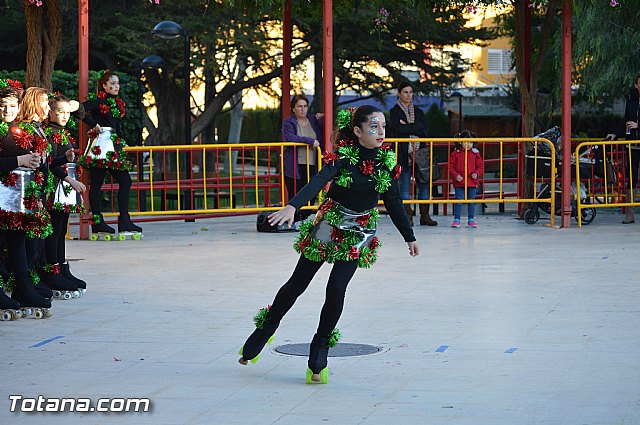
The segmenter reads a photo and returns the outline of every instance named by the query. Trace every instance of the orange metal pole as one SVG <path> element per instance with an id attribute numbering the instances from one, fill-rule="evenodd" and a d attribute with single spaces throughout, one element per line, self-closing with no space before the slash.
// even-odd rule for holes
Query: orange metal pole
<path id="1" fill-rule="evenodd" d="M 327 150 L 331 150 L 330 140 L 333 127 L 333 113 L 334 107 L 333 103 L 334 89 L 333 58 L 333 21 L 332 12 L 333 0 L 323 0 L 323 88 L 324 136 L 324 145 Z"/>
<path id="2" fill-rule="evenodd" d="M 527 5 L 523 6 L 524 19 L 524 39 L 521 41 L 524 48 L 523 54 L 524 72 L 527 89 L 530 89 L 531 85 L 530 79 L 531 77 L 531 8 Z M 525 173 L 524 166 L 525 144 L 518 144 L 518 160 L 517 164 L 518 176 L 518 197 L 524 197 L 524 185 Z M 531 137 L 534 135 L 525 133 L 524 119 L 521 119 L 521 137 Z M 522 99 L 521 104 L 521 114 L 524 118 L 525 110 L 525 103 Z M 522 204 L 518 203 L 518 213 L 520 214 L 522 208 Z"/>
<path id="3" fill-rule="evenodd" d="M 562 208 L 561 227 L 567 228 L 570 227 L 571 215 L 571 171 L 570 167 L 571 147 L 571 110 L 572 104 L 571 97 L 572 63 L 572 5 L 571 0 L 563 0 L 562 23 L 562 117 L 562 155 L 563 159 L 562 166 Z"/>
<path id="4" fill-rule="evenodd" d="M 82 102 L 87 100 L 88 94 L 88 85 L 89 77 L 88 73 L 89 51 L 89 20 L 88 16 L 89 10 L 89 0 L 78 0 L 78 61 L 79 65 L 78 96 L 78 101 Z M 83 214 L 80 218 L 80 238 L 85 240 L 89 238 L 89 223 L 90 211 L 89 214 Z M 87 127 L 85 123 L 81 121 L 79 127 L 79 148 L 81 154 L 87 146 Z M 83 183 L 88 186 L 89 178 L 88 173 L 84 173 L 82 177 Z M 83 199 L 85 205 L 89 205 L 88 201 L 88 192 L 85 192 Z"/>
<path id="5" fill-rule="evenodd" d="M 291 82 L 290 74 L 291 72 L 292 33 L 291 10 L 291 0 L 286 0 L 284 5 L 283 28 L 283 59 L 282 82 L 282 99 L 281 103 L 282 107 L 282 119 L 290 115 L 290 104 Z"/>

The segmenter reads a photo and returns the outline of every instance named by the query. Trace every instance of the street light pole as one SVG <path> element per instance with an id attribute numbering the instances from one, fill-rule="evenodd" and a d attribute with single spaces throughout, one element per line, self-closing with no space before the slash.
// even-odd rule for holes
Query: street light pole
<path id="1" fill-rule="evenodd" d="M 188 145 L 191 144 L 191 119 L 190 96 L 190 48 L 189 35 L 186 29 L 177 23 L 172 21 L 164 21 L 157 24 L 151 32 L 151 34 L 163 39 L 172 39 L 183 36 L 185 41 L 184 48 L 184 95 L 185 99 L 184 114 L 184 138 L 185 136 L 184 144 Z M 191 150 L 185 157 L 185 173 L 190 183 L 192 178 L 191 162 L 190 160 Z M 185 198 L 185 209 L 191 209 L 191 196 Z"/>

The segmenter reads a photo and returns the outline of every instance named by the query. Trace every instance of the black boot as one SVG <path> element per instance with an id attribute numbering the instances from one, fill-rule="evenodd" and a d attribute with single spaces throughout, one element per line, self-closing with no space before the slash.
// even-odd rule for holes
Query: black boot
<path id="1" fill-rule="evenodd" d="M 78 278 L 71 273 L 69 264 L 66 262 L 60 264 L 61 274 L 66 278 L 77 285 L 77 288 L 81 290 L 86 290 L 86 282 L 83 280 Z"/>
<path id="2" fill-rule="evenodd" d="M 118 221 L 118 232 L 134 232 L 141 233 L 143 229 L 132 222 L 130 217 L 128 213 L 120 214 Z"/>
<path id="3" fill-rule="evenodd" d="M 16 320 L 22 317 L 21 309 L 20 303 L 7 296 L 0 287 L 0 320 L 5 321 L 12 320 Z"/>
<path id="4" fill-rule="evenodd" d="M 66 299 L 76 298 L 80 296 L 77 284 L 66 278 L 59 272 L 57 274 L 40 269 L 38 273 L 40 279 L 40 283 L 43 283 L 53 291 L 53 297 L 57 298 Z"/>
<path id="5" fill-rule="evenodd" d="M 50 300 L 53 296 L 53 292 L 51 288 L 49 288 L 46 284 L 41 281 L 39 283 L 35 285 L 36 291 L 43 297 Z"/>
<path id="6" fill-rule="evenodd" d="M 51 308 L 51 302 L 39 295 L 31 281 L 21 282 L 23 281 L 18 280 L 12 293 L 11 298 L 16 301 L 19 302 L 23 311 L 35 309 L 35 318 L 38 319 L 45 317 L 50 317 L 51 315 L 48 308 Z"/>
<path id="7" fill-rule="evenodd" d="M 265 323 L 262 328 L 256 328 L 246 341 L 239 353 L 242 357 L 238 360 L 241 364 L 246 365 L 250 361 L 255 364 L 258 360 L 261 352 L 265 345 L 269 344 L 273 339 L 275 332 L 279 325 L 279 323 Z"/>
<path id="8" fill-rule="evenodd" d="M 316 333 L 311 341 L 309 354 L 307 376 L 307 383 L 319 382 L 327 384 L 327 359 L 329 348 L 329 336 L 320 336 Z"/>
<path id="9" fill-rule="evenodd" d="M 92 224 L 91 229 L 92 227 L 92 233 L 106 233 L 113 234 L 115 233 L 115 229 L 106 224 L 102 215 L 103 214 L 93 214 L 93 220 L 95 224 Z"/>

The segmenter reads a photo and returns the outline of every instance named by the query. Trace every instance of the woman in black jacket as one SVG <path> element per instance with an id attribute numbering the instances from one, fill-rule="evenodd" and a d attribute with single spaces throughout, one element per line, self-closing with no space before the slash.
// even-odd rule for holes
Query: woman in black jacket
<path id="1" fill-rule="evenodd" d="M 398 102 L 390 111 L 390 119 L 389 128 L 390 137 L 403 138 L 426 138 L 427 123 L 423 112 L 413 104 L 413 88 L 409 82 L 403 81 L 398 86 Z M 399 179 L 399 185 L 400 195 L 403 200 L 411 200 L 412 172 L 412 160 L 415 156 L 414 149 L 428 149 L 425 143 L 397 143 L 398 163 L 403 169 Z M 436 226 L 437 222 L 431 219 L 429 214 L 430 204 L 420 204 L 420 225 Z M 417 200 L 430 200 L 430 193 L 429 182 L 421 182 L 416 179 L 417 193 Z M 413 210 L 410 204 L 404 204 L 412 225 Z"/>
<path id="2" fill-rule="evenodd" d="M 108 70 L 102 72 L 97 84 L 97 93 L 90 96 L 89 100 L 83 103 L 86 114 L 83 121 L 93 128 L 90 132 L 91 144 L 90 150 L 78 159 L 78 163 L 90 169 L 89 203 L 93 216 L 92 233 L 115 233 L 114 229 L 106 224 L 101 213 L 101 188 L 108 171 L 118 183 L 118 206 L 119 210 L 118 227 L 118 232 L 142 232 L 142 228 L 132 223 L 129 214 L 129 195 L 132 182 L 129 173 L 131 166 L 123 149 L 126 145 L 124 139 L 120 137 L 121 131 L 120 123 L 125 114 L 126 103 L 118 96 L 120 88 L 118 75 Z M 104 145 L 97 144 L 96 140 L 107 141 Z"/>

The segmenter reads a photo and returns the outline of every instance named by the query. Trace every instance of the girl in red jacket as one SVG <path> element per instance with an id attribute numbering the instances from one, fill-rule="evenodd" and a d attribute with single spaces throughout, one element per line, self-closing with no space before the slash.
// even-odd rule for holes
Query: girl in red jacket
<path id="1" fill-rule="evenodd" d="M 480 179 L 483 174 L 484 170 L 483 160 L 478 150 L 473 146 L 473 142 L 469 141 L 457 143 L 449 158 L 449 173 L 451 177 L 455 192 L 455 198 L 461 200 L 475 200 L 477 188 Z M 477 227 L 475 220 L 475 203 L 468 203 L 468 226 L 473 228 Z M 462 204 L 454 204 L 454 218 L 451 227 L 460 228 L 460 217 L 462 208 Z M 465 129 L 457 136 L 461 138 L 470 138 L 475 137 L 475 134 Z"/>

